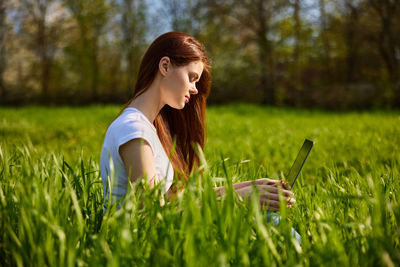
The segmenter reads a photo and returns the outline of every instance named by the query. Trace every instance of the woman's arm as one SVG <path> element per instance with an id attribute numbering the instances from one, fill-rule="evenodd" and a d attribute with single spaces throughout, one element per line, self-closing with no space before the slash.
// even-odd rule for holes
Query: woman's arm
<path id="1" fill-rule="evenodd" d="M 123 161 L 130 180 L 132 182 L 142 178 L 146 175 L 149 179 L 149 184 L 150 188 L 153 188 L 155 184 L 159 181 L 156 172 L 153 154 L 153 152 L 149 144 L 143 139 L 136 138 L 120 146 L 119 151 L 121 157 Z"/>
<path id="2" fill-rule="evenodd" d="M 135 181 L 142 178 L 146 175 L 151 178 L 149 180 L 149 185 L 151 189 L 159 181 L 156 173 L 154 159 L 152 150 L 149 144 L 144 139 L 133 139 L 120 147 L 119 152 L 123 161 L 131 182 Z M 285 197 L 289 207 L 295 203 L 292 192 L 283 188 L 288 188 L 286 183 L 280 180 L 274 180 L 265 178 L 252 181 L 247 181 L 234 184 L 234 189 L 237 194 L 243 198 L 249 198 L 253 190 L 253 184 L 257 187 L 260 193 L 260 205 L 268 207 L 269 210 L 278 211 L 280 207 L 279 200 L 279 191 L 281 191 L 283 196 Z M 215 190 L 219 199 L 225 192 L 227 188 L 223 187 L 216 187 Z M 174 194 L 169 190 L 167 193 L 167 199 L 173 199 Z"/>
<path id="3" fill-rule="evenodd" d="M 237 183 L 233 185 L 234 189 L 237 190 L 246 187 L 253 185 L 251 184 L 260 185 L 270 185 L 277 186 L 277 184 L 281 184 L 281 187 L 285 189 L 288 189 L 289 187 L 288 183 L 281 180 L 277 180 L 266 178 L 262 178 L 254 181 L 246 181 Z M 215 187 L 214 189 L 217 193 L 219 198 L 225 191 L 225 187 L 223 186 L 219 187 Z"/>
<path id="4" fill-rule="evenodd" d="M 287 189 L 289 185 L 281 180 L 274 180 L 266 178 L 262 178 L 254 181 L 248 181 L 237 183 L 233 185 L 235 191 L 240 197 L 245 198 L 249 198 L 254 188 L 253 186 L 256 186 L 260 193 L 260 205 L 266 207 L 270 210 L 275 211 L 279 211 L 280 207 L 279 198 L 280 191 L 288 204 L 288 208 L 289 207 L 296 202 L 291 191 Z M 215 187 L 214 189 L 217 193 L 218 200 L 225 193 L 226 189 L 223 185 L 220 187 Z"/>

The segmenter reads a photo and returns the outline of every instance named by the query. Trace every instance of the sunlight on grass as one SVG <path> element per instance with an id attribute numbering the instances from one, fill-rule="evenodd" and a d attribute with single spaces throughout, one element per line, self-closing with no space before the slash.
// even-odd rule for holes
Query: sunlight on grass
<path id="1" fill-rule="evenodd" d="M 176 202 L 164 204 L 157 188 L 148 191 L 144 182 L 132 185 L 120 210 L 111 207 L 103 214 L 103 195 L 99 169 L 99 154 L 107 125 L 116 117 L 120 107 L 110 106 L 96 106 L 81 108 L 50 108 L 36 107 L 0 109 L 0 264 L 5 265 L 41 265 L 62 266 L 85 265 L 135 265 L 143 266 L 172 265 L 204 266 L 236 265 L 305 265 L 377 265 L 396 266 L 400 264 L 400 207 L 398 198 L 400 186 L 400 152 L 400 114 L 395 112 L 355 112 L 341 113 L 260 107 L 248 105 L 230 105 L 210 108 L 207 112 L 208 138 L 202 159 L 203 179 L 199 171 L 193 172 L 185 190 Z M 233 182 L 264 177 L 282 178 L 287 173 L 305 137 L 314 140 L 315 145 L 294 189 L 297 204 L 291 209 L 282 210 L 282 223 L 276 225 L 266 221 L 265 211 L 259 208 L 257 201 L 239 202 L 231 186 Z M 228 185 L 227 195 L 217 201 L 213 186 L 221 184 Z M 290 233 L 291 226 L 301 234 L 301 245 Z"/>

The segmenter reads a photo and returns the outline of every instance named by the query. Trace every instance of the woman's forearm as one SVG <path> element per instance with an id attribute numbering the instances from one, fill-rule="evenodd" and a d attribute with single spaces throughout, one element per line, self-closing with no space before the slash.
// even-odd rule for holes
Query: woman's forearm
<path id="1" fill-rule="evenodd" d="M 241 182 L 234 184 L 233 183 L 233 187 L 235 191 L 241 188 L 251 185 L 255 181 L 244 181 L 246 182 Z M 218 187 L 214 187 L 215 192 L 216 190 L 217 196 L 219 198 L 226 192 L 226 188 L 225 186 L 222 186 Z"/>

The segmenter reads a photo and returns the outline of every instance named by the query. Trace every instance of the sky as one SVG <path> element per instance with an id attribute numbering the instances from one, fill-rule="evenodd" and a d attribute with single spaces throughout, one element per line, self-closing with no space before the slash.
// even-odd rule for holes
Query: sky
<path id="1" fill-rule="evenodd" d="M 172 30 L 170 19 L 165 11 L 163 7 L 163 0 L 145 0 L 148 5 L 149 9 L 148 9 L 151 15 L 150 28 L 147 34 L 148 36 L 145 38 L 149 41 L 154 40 L 158 36 L 164 33 Z M 319 18 L 320 14 L 318 8 L 318 0 L 302 0 L 302 4 L 305 8 L 302 13 L 303 18 L 312 23 L 316 22 Z"/>
<path id="2" fill-rule="evenodd" d="M 147 33 L 148 36 L 145 38 L 150 42 L 163 33 L 167 32 L 172 30 L 172 27 L 170 25 L 170 20 L 167 13 L 164 11 L 163 6 L 162 0 L 146 0 L 146 1 L 148 5 L 148 10 L 151 15 L 150 16 L 150 28 L 148 32 Z"/>

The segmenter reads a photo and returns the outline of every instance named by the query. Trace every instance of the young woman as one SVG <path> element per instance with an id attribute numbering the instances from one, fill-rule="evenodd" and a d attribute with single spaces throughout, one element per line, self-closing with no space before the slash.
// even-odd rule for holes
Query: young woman
<path id="1" fill-rule="evenodd" d="M 195 38 L 187 34 L 178 32 L 169 32 L 158 37 L 150 46 L 142 58 L 133 97 L 125 106 L 118 118 L 113 121 L 107 130 L 101 154 L 101 174 L 103 182 L 104 198 L 109 194 L 108 189 L 111 183 L 109 178 L 112 168 L 117 175 L 113 183 L 111 195 L 114 201 L 120 199 L 126 192 L 129 183 L 147 176 L 150 188 L 159 182 L 163 182 L 163 192 L 170 196 L 174 174 L 180 179 L 187 179 L 190 173 L 200 162 L 191 144 L 198 143 L 204 149 L 205 133 L 205 116 L 206 100 L 210 90 L 210 66 L 203 47 Z M 233 189 L 243 198 L 250 196 L 254 183 L 260 191 L 260 204 L 273 211 L 278 211 L 280 206 L 278 190 L 281 190 L 287 201 L 288 207 L 295 202 L 290 191 L 281 188 L 287 188 L 287 184 L 281 181 L 264 178 L 253 181 L 248 181 L 235 184 Z M 176 146 L 170 162 L 169 157 L 173 144 L 173 138 L 176 138 Z M 215 188 L 219 197 L 224 193 L 224 187 Z"/>

